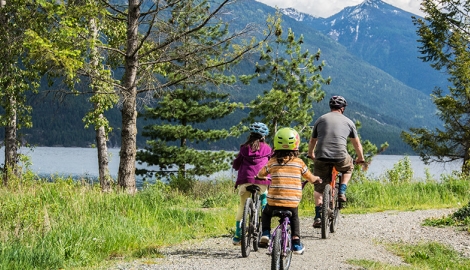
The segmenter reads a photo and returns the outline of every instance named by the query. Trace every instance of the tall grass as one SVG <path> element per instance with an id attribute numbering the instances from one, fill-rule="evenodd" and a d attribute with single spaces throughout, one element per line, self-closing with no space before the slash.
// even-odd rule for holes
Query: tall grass
<path id="1" fill-rule="evenodd" d="M 170 190 L 166 185 L 159 183 L 149 186 L 137 194 L 113 193 L 104 194 L 96 187 L 74 182 L 70 179 L 58 179 L 53 184 L 37 180 L 11 184 L 8 188 L 0 189 L 0 244 L 0 269 L 55 269 L 93 266 L 114 258 L 118 258 L 158 256 L 158 248 L 180 242 L 189 239 L 220 235 L 229 232 L 225 220 L 233 218 L 233 210 L 223 207 L 232 203 L 233 191 L 228 187 L 231 183 L 214 183 L 219 189 L 201 188 L 201 193 L 186 194 Z M 213 194 L 219 197 L 217 201 L 218 208 L 211 209 L 201 207 L 208 200 L 213 200 Z"/>
<path id="2" fill-rule="evenodd" d="M 196 182 L 192 190 L 185 193 L 172 189 L 167 185 L 159 182 L 146 186 L 135 195 L 118 192 L 104 193 L 96 186 L 66 178 L 55 178 L 54 182 L 49 182 L 38 179 L 32 174 L 27 173 L 20 179 L 10 182 L 9 187 L 0 187 L 0 265 L 0 269 L 54 269 L 93 268 L 113 263 L 117 260 L 130 260 L 134 258 L 160 256 L 159 251 L 163 246 L 172 245 L 190 239 L 197 239 L 213 236 L 230 235 L 234 228 L 238 197 L 230 180 L 209 182 Z M 452 207 L 467 203 L 470 187 L 470 182 L 466 177 L 450 176 L 441 182 L 432 181 L 420 182 L 407 181 L 403 182 L 397 181 L 391 182 L 384 179 L 375 179 L 358 178 L 352 181 L 348 189 L 348 204 L 343 213 L 379 211 L 394 209 L 405 210 Z M 304 190 L 304 196 L 300 207 L 302 215 L 311 215 L 313 211 L 313 185 L 308 185 Z"/>
<path id="3" fill-rule="evenodd" d="M 405 158 L 394 165 L 393 169 L 385 171 L 383 175 L 378 178 L 370 178 L 357 167 L 355 173 L 348 186 L 347 193 L 347 202 L 346 207 L 341 211 L 344 213 L 355 213 L 374 212 L 390 210 L 411 210 L 441 208 L 450 208 L 461 207 L 468 203 L 470 195 L 470 177 L 455 172 L 448 175 L 442 175 L 439 181 L 432 179 L 429 175 L 425 180 L 421 179 L 417 180 L 413 179 L 413 173 L 409 159 Z M 307 214 L 314 210 L 313 193 L 313 185 L 307 185 L 304 189 L 303 200 L 300 206 L 301 212 Z"/>

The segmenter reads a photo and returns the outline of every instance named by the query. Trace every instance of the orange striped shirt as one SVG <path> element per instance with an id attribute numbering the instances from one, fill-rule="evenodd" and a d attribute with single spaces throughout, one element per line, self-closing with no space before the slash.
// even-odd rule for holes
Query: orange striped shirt
<path id="1" fill-rule="evenodd" d="M 294 208 L 298 206 L 302 197 L 302 178 L 313 183 L 316 179 L 314 175 L 309 170 L 307 166 L 303 161 L 303 160 L 297 157 L 293 158 L 287 164 L 278 164 L 277 158 L 273 157 L 268 162 L 266 166 L 264 166 L 258 174 L 258 177 L 263 178 L 270 174 L 272 179 L 268 193 L 268 204 L 271 206 L 285 207 Z M 284 160 L 288 160 L 287 156 Z"/>

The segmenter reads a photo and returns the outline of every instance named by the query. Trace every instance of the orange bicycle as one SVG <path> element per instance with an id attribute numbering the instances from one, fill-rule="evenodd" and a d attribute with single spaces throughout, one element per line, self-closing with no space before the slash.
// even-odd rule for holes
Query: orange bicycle
<path id="1" fill-rule="evenodd" d="M 321 231 L 322 239 L 328 238 L 329 233 L 335 233 L 337 224 L 340 212 L 340 210 L 343 206 L 343 202 L 339 201 L 338 197 L 339 191 L 339 186 L 341 182 L 341 175 L 335 168 L 333 162 L 330 165 L 330 172 L 331 170 L 330 178 L 331 180 L 329 184 L 325 186 L 323 193 L 322 205 L 321 214 Z M 304 181 L 302 187 L 303 188 L 308 181 Z"/>
<path id="2" fill-rule="evenodd" d="M 329 237 L 329 233 L 335 233 L 338 220 L 340 214 L 340 210 L 343 206 L 343 202 L 339 201 L 338 197 L 339 191 L 339 186 L 341 182 L 341 175 L 335 168 L 331 163 L 331 181 L 329 185 L 326 185 L 323 194 L 322 206 L 321 215 L 321 235 L 323 240 Z"/>
<path id="3" fill-rule="evenodd" d="M 322 206 L 321 215 L 321 231 L 322 239 L 328 239 L 329 233 L 333 233 L 336 231 L 341 209 L 343 208 L 343 202 L 339 200 L 339 189 L 342 178 L 342 174 L 337 171 L 333 163 L 329 164 L 331 173 L 330 176 L 331 181 L 329 185 L 326 185 L 323 194 Z M 365 162 L 358 163 L 354 160 L 352 164 L 365 164 Z"/>

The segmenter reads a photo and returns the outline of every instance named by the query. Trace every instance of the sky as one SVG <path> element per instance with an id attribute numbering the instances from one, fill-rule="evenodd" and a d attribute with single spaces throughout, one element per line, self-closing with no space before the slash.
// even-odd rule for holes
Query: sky
<path id="1" fill-rule="evenodd" d="M 305 13 L 318 17 L 326 18 L 337 13 L 346 7 L 351 6 L 355 6 L 365 1 L 363 0 L 255 0 L 273 7 L 286 8 L 290 7 L 294 8 L 299 11 Z M 381 0 L 384 2 L 399 8 L 406 11 L 410 12 L 416 15 L 423 16 L 423 13 L 419 10 L 420 6 L 421 0 Z"/>

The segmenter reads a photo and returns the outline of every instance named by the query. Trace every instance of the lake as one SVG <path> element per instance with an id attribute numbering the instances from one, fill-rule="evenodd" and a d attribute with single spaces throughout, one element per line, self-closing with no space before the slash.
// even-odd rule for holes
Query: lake
<path id="1" fill-rule="evenodd" d="M 32 148 L 21 148 L 20 152 L 30 157 L 32 163 L 31 167 L 32 171 L 42 176 L 59 175 L 70 175 L 76 177 L 80 177 L 97 178 L 98 172 L 97 149 L 91 148 L 42 147 Z M 456 162 L 445 164 L 435 163 L 430 165 L 426 165 L 420 160 L 419 156 L 408 156 L 414 171 L 414 177 L 425 179 L 425 171 L 427 168 L 432 176 L 438 180 L 441 174 L 449 174 L 455 170 L 459 171 L 461 166 L 460 162 Z M 387 170 L 392 169 L 395 164 L 405 157 L 400 155 L 377 155 L 373 160 L 367 172 L 367 175 L 377 177 L 383 175 Z M 109 162 L 109 167 L 111 175 L 116 179 L 119 166 L 119 149 L 115 148 L 108 149 L 110 155 Z M 235 178 L 236 172 L 228 171 L 219 173 L 215 176 Z M 4 163 L 4 148 L 1 148 L 0 163 Z M 136 167 L 146 167 L 141 165 Z"/>

